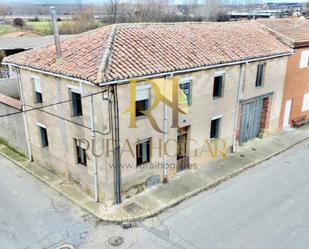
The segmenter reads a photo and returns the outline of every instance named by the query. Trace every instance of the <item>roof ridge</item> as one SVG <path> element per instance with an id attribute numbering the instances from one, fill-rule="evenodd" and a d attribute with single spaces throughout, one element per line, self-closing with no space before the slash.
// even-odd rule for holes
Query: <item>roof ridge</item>
<path id="1" fill-rule="evenodd" d="M 106 41 L 106 45 L 103 45 L 102 52 L 102 57 L 101 62 L 98 69 L 97 77 L 96 81 L 102 82 L 101 81 L 103 80 L 103 76 L 107 66 L 108 61 L 111 55 L 111 50 L 113 45 L 116 32 L 118 25 L 116 24 L 114 25 L 113 25 L 111 29 L 108 37 Z"/>

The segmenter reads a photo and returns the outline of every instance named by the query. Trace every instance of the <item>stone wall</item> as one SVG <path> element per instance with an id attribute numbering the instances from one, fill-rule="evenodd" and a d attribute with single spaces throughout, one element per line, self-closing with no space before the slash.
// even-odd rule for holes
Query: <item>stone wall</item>
<path id="1" fill-rule="evenodd" d="M 12 147 L 27 156 L 27 145 L 26 141 L 24 125 L 22 115 L 21 113 L 10 116 L 4 116 L 2 115 L 18 112 L 20 111 L 20 104 L 18 100 L 13 99 L 6 96 L 0 95 L 0 139 L 3 140 Z"/>
<path id="2" fill-rule="evenodd" d="M 12 97 L 13 98 L 18 99 L 20 98 L 18 86 L 17 78 L 4 78 L 0 79 L 0 94 L 1 94 Z"/>

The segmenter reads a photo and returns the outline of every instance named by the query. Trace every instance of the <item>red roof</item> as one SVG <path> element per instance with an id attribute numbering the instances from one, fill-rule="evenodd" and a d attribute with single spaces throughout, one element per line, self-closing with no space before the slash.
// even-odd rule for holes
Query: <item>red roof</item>
<path id="1" fill-rule="evenodd" d="M 21 110 L 21 101 L 7 96 L 5 95 L 0 94 L 0 103 L 2 103 L 15 108 Z"/>
<path id="2" fill-rule="evenodd" d="M 63 58 L 60 63 L 56 61 L 55 45 L 53 45 L 28 51 L 4 58 L 5 62 L 86 80 L 96 83 L 100 83 L 137 77 L 149 76 L 154 74 L 194 68 L 205 66 L 265 57 L 275 55 L 282 55 L 293 51 L 267 32 L 260 25 L 253 21 L 245 22 L 203 23 L 145 24 L 123 24 L 111 25 L 81 34 L 73 38 L 62 41 L 61 45 Z"/>
<path id="3" fill-rule="evenodd" d="M 269 19 L 258 19 L 257 21 L 262 24 L 266 26 L 267 28 L 284 42 L 292 47 L 307 46 L 309 46 L 309 21 L 303 18 L 273 18 Z"/>

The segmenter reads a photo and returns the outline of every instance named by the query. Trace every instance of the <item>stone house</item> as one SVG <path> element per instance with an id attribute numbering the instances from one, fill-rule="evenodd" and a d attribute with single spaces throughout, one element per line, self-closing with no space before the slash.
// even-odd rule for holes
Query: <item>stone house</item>
<path id="1" fill-rule="evenodd" d="M 57 59 L 54 45 L 25 52 L 5 58 L 4 62 L 19 74 L 23 110 L 28 110 L 25 116 L 29 140 L 29 156 L 44 167 L 79 183 L 84 190 L 101 202 L 109 206 L 162 181 L 167 182 L 185 170 L 194 170 L 228 151 L 232 152 L 240 144 L 278 129 L 282 97 L 288 57 L 293 51 L 267 32 L 255 21 L 229 23 L 130 24 L 117 24 L 84 33 L 61 42 L 61 58 Z"/>
<path id="2" fill-rule="evenodd" d="M 309 83 L 308 79 L 309 75 L 309 20 L 298 18 L 287 18 L 285 19 L 279 19 L 259 20 L 259 23 L 263 24 L 268 30 L 284 43 L 294 49 L 293 55 L 289 57 L 288 62 L 281 112 L 280 123 L 280 127 L 286 128 L 291 126 L 300 119 L 307 119 L 309 122 Z"/>

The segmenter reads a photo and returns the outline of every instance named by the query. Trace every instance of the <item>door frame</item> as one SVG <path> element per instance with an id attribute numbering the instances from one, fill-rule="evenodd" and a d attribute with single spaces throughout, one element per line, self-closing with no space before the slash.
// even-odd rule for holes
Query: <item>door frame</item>
<path id="1" fill-rule="evenodd" d="M 288 99 L 287 101 L 286 99 L 284 110 L 283 124 L 283 128 L 287 128 L 291 127 L 290 122 L 291 113 L 292 109 L 293 100 L 292 99 Z M 289 110 L 287 114 L 287 109 L 289 106 Z"/>

